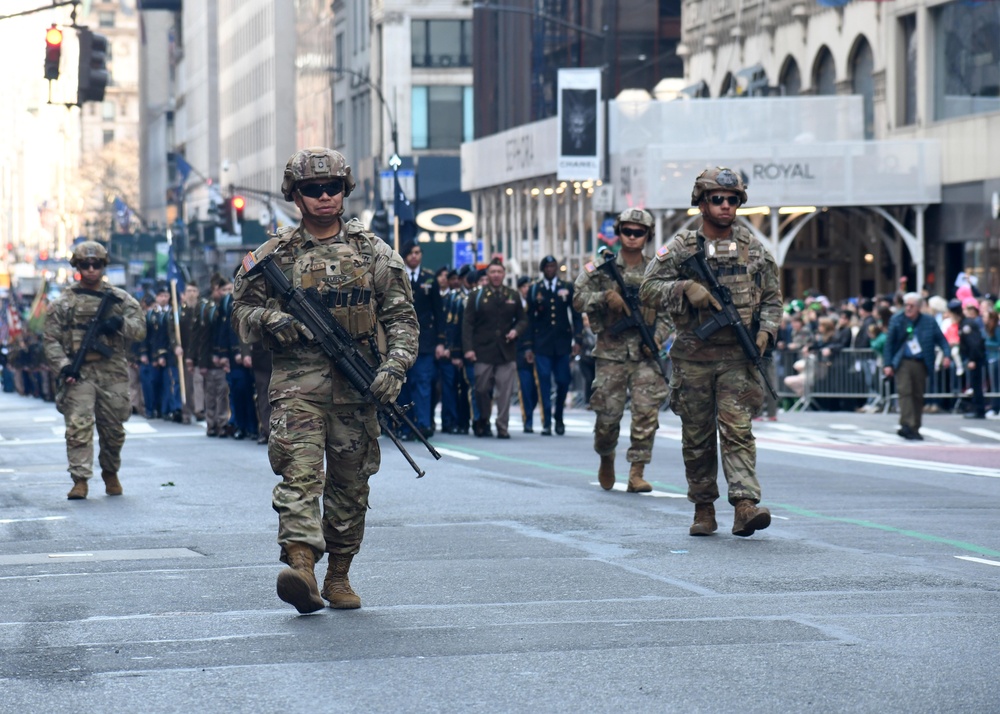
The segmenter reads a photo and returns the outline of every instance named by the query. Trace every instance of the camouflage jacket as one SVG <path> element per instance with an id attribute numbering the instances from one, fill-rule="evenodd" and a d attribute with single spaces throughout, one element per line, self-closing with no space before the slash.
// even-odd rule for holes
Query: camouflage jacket
<path id="1" fill-rule="evenodd" d="M 670 350 L 670 356 L 696 361 L 708 361 L 742 359 L 744 354 L 731 327 L 722 328 L 703 342 L 693 331 L 710 317 L 712 309 L 698 310 L 692 307 L 683 290 L 693 279 L 682 266 L 683 261 L 698 251 L 699 239 L 704 241 L 707 261 L 716 274 L 720 283 L 730 289 L 734 304 L 753 339 L 759 330 L 767 332 L 771 346 L 775 341 L 782 314 L 782 305 L 777 266 L 771 254 L 749 230 L 741 226 L 734 226 L 730 237 L 714 241 L 706 239 L 699 231 L 685 231 L 678 234 L 657 251 L 656 258 L 649 265 L 639 294 L 644 305 L 667 312 L 675 323 L 676 335 Z"/>
<path id="2" fill-rule="evenodd" d="M 611 334 L 612 323 L 622 316 L 617 313 L 609 314 L 605 293 L 608 289 L 621 293 L 614 279 L 599 267 L 599 262 L 593 261 L 586 263 L 583 272 L 576 278 L 573 308 L 582 313 L 587 313 L 591 329 L 597 335 L 597 341 L 592 353 L 593 357 L 622 362 L 629 361 L 640 361 L 647 359 L 641 350 L 642 342 L 638 329 L 634 328 L 625 329 L 616 335 Z M 671 327 L 665 316 L 654 310 L 644 310 L 643 318 L 652 329 L 654 340 L 662 347 L 670 333 Z M 641 264 L 627 268 L 620 253 L 615 261 L 627 287 L 638 289 L 650 260 L 643 256 Z"/>
<path id="3" fill-rule="evenodd" d="M 49 366 L 55 374 L 71 363 L 100 304 L 101 298 L 75 285 L 64 291 L 58 299 L 50 305 L 43 332 L 44 355 Z M 146 335 L 146 322 L 138 302 L 125 291 L 115 287 L 104 286 L 103 290 L 112 292 L 122 301 L 111 304 L 103 317 L 120 316 L 125 320 L 122 329 L 110 336 L 99 336 L 97 340 L 114 350 L 111 357 L 105 358 L 93 351 L 85 359 L 85 368 L 111 368 L 127 374 L 127 351 L 132 341 L 142 341 Z"/>
<path id="4" fill-rule="evenodd" d="M 271 254 L 293 286 L 317 289 L 334 318 L 354 336 L 358 347 L 374 367 L 384 357 L 396 360 L 407 371 L 416 360 L 419 332 L 410 286 L 401 257 L 385 243 L 364 229 L 360 222 L 352 220 L 344 224 L 338 236 L 322 242 L 314 237 L 300 224 L 297 228 L 282 230 L 253 252 L 256 262 Z M 359 404 L 365 400 L 336 370 L 332 362 L 314 343 L 301 342 L 281 349 L 260 324 L 263 316 L 268 309 L 285 309 L 260 273 L 248 276 L 242 267 L 234 280 L 232 323 L 242 343 L 251 344 L 262 341 L 272 351 L 273 365 L 270 386 L 271 399 L 294 397 L 321 404 Z"/>

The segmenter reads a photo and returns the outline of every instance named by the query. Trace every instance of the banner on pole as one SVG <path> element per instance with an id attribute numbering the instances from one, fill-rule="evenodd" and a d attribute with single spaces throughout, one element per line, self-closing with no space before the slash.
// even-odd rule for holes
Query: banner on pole
<path id="1" fill-rule="evenodd" d="M 570 181 L 595 180 L 600 178 L 600 167 L 603 138 L 603 125 L 600 69 L 558 69 L 558 115 L 559 121 L 557 179 Z"/>

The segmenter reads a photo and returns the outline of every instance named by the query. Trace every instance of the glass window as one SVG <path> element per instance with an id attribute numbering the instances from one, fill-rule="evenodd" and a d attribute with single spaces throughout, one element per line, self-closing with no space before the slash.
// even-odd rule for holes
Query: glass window
<path id="1" fill-rule="evenodd" d="M 819 95 L 836 95 L 836 73 L 833 56 L 825 46 L 820 51 L 816 61 L 814 75 L 814 94 Z"/>
<path id="2" fill-rule="evenodd" d="M 914 125 L 917 121 L 917 62 L 918 56 L 916 26 L 916 17 L 913 13 L 900 18 L 900 24 L 902 35 L 902 47 L 905 54 L 903 71 L 904 83 L 903 92 L 902 125 Z"/>
<path id="3" fill-rule="evenodd" d="M 98 23 L 100 27 L 115 27 L 115 11 L 100 11 L 98 14 Z"/>
<path id="4" fill-rule="evenodd" d="M 346 106 L 344 100 L 338 100 L 335 105 L 335 122 L 336 128 L 335 132 L 334 145 L 339 147 L 344 145 L 345 141 L 345 122 Z"/>
<path id="5" fill-rule="evenodd" d="M 935 118 L 939 120 L 979 113 L 1000 111 L 1000 15 L 996 3 L 973 4 L 962 2 L 953 2 L 934 9 L 935 56 L 934 63 Z"/>
<path id="6" fill-rule="evenodd" d="M 337 33 L 335 40 L 335 66 L 339 68 L 344 67 L 344 33 Z"/>
<path id="7" fill-rule="evenodd" d="M 412 93 L 412 140 L 414 149 L 457 149 L 463 141 L 470 141 L 473 136 L 473 87 L 453 86 L 433 86 L 425 87 L 415 86 Z"/>
<path id="8" fill-rule="evenodd" d="M 412 65 L 418 67 L 436 67 L 471 66 L 472 23 L 468 21 L 436 20 L 414 20 L 411 25 L 411 39 Z"/>
<path id="9" fill-rule="evenodd" d="M 781 74 L 780 84 L 781 94 L 784 96 L 796 96 L 800 94 L 801 88 L 801 75 L 797 63 L 794 58 L 789 57 Z"/>
<path id="10" fill-rule="evenodd" d="M 114 120 L 116 115 L 116 106 L 114 102 L 108 101 L 104 101 L 102 104 L 102 118 L 105 120 Z"/>
<path id="11" fill-rule="evenodd" d="M 870 45 L 865 39 L 861 38 L 856 47 L 852 62 L 852 92 L 863 97 L 864 130 L 865 138 L 870 139 L 874 138 L 874 85 L 873 74 L 874 64 L 872 51 Z"/>
<path id="12" fill-rule="evenodd" d="M 112 143 L 114 140 L 114 130 L 103 130 L 103 143 L 106 145 Z"/>

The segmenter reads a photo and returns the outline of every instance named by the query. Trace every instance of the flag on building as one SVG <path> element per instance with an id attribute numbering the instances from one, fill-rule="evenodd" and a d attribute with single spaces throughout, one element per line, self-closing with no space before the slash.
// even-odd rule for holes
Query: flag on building
<path id="1" fill-rule="evenodd" d="M 414 210 L 409 200 L 406 196 L 399 182 L 397 173 L 394 177 L 394 213 L 399 225 L 399 244 L 402 245 L 415 239 L 417 231 L 417 227 L 415 223 L 415 215 Z"/>
<path id="2" fill-rule="evenodd" d="M 183 187 L 192 171 L 192 167 L 181 154 L 174 154 L 176 170 L 178 177 L 178 194 L 183 195 Z"/>
<path id="3" fill-rule="evenodd" d="M 132 214 L 131 210 L 126 202 L 118 196 L 114 197 L 113 202 L 114 222 L 120 233 L 128 233 L 130 230 Z"/>

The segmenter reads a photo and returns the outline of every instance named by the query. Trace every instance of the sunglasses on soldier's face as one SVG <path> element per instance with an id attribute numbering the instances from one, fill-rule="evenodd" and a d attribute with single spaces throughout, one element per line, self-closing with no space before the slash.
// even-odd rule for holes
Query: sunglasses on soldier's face
<path id="1" fill-rule="evenodd" d="M 728 195 L 712 195 L 708 197 L 712 204 L 716 206 L 720 206 L 724 203 L 728 203 L 729 206 L 735 206 L 739 205 L 740 200 L 738 196 Z"/>
<path id="2" fill-rule="evenodd" d="M 623 236 L 633 238 L 639 238 L 647 236 L 647 231 L 645 228 L 639 229 L 621 228 L 619 233 Z"/>
<path id="3" fill-rule="evenodd" d="M 333 197 L 343 192 L 344 188 L 344 181 L 337 179 L 328 182 L 322 183 L 305 184 L 298 187 L 298 192 L 303 196 L 318 200 L 325 193 L 331 197 Z"/>
<path id="4" fill-rule="evenodd" d="M 103 262 L 95 261 L 82 261 L 77 264 L 77 266 L 81 271 L 83 270 L 94 269 L 98 270 L 102 269 L 104 265 Z"/>

